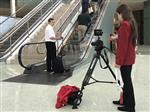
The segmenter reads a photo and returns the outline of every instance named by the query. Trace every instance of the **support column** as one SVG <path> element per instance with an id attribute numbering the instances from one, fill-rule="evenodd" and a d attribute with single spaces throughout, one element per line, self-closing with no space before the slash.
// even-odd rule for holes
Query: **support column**
<path id="1" fill-rule="evenodd" d="M 10 0 L 11 13 L 11 17 L 16 17 L 16 11 L 15 0 Z"/>
<path id="2" fill-rule="evenodd" d="M 144 44 L 146 45 L 150 45 L 150 40 L 149 35 L 150 37 L 149 33 L 150 25 L 150 14 L 149 16 L 150 8 L 150 1 L 148 0 L 149 1 L 145 1 L 144 4 Z"/>

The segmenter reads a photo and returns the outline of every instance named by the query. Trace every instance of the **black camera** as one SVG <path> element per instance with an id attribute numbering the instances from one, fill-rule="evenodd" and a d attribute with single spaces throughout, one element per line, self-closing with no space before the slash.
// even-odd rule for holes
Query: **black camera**
<path id="1" fill-rule="evenodd" d="M 103 41 L 100 40 L 100 35 L 101 37 L 103 33 L 101 29 L 95 29 L 94 31 L 94 35 L 99 37 L 98 38 L 95 42 L 90 43 L 92 44 L 90 45 L 95 46 L 95 50 L 98 51 L 102 50 L 103 48 Z"/>
<path id="2" fill-rule="evenodd" d="M 103 32 L 102 33 L 102 29 L 95 29 L 94 31 L 94 35 L 97 36 L 102 36 Z"/>

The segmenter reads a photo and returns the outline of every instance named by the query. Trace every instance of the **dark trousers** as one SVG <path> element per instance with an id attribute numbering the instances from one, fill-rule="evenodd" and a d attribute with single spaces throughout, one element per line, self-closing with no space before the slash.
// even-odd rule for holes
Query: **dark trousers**
<path id="1" fill-rule="evenodd" d="M 46 44 L 47 53 L 46 62 L 47 70 L 48 72 L 52 71 L 56 57 L 56 47 L 54 42 L 48 42 L 44 43 Z"/>
<path id="2" fill-rule="evenodd" d="M 129 108 L 134 108 L 135 106 L 135 102 L 134 91 L 131 77 L 132 65 L 129 65 L 125 66 L 121 66 L 121 68 L 120 68 L 123 81 L 124 84 L 123 89 L 123 93 L 124 105 Z"/>

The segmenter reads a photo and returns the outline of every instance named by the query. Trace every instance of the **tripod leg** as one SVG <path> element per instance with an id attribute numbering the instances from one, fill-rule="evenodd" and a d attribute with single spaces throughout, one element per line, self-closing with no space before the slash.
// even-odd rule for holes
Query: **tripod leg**
<path id="1" fill-rule="evenodd" d="M 82 91 L 84 88 L 84 86 L 88 85 L 90 79 L 96 65 L 99 58 L 100 57 L 95 54 L 91 62 L 87 72 L 83 81 L 81 89 Z"/>
<path id="2" fill-rule="evenodd" d="M 83 92 L 82 92 L 84 88 L 84 86 L 88 85 L 89 83 L 89 81 L 93 72 L 99 58 L 99 56 L 97 56 L 96 54 L 94 55 L 89 67 L 84 79 L 82 85 L 80 92 L 78 95 L 77 99 L 75 100 L 72 108 L 75 109 L 77 109 L 79 99 L 80 100 L 82 100 L 82 98 L 81 98 L 83 94 Z"/>
<path id="3" fill-rule="evenodd" d="M 116 81 L 116 77 L 113 71 L 110 66 L 107 62 L 106 60 L 102 54 L 100 54 L 101 57 L 107 66 L 114 78 Z"/>

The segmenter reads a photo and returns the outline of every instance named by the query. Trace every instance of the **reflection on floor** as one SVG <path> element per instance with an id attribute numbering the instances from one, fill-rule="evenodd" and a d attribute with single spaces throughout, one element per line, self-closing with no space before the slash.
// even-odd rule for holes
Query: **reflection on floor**
<path id="1" fill-rule="evenodd" d="M 63 56 L 63 61 L 65 66 L 70 65 L 72 65 L 80 61 L 80 57 L 82 53 L 81 51 L 77 50 L 75 51 L 71 51 L 67 52 L 67 54 L 64 58 Z"/>
<path id="2" fill-rule="evenodd" d="M 137 48 L 137 52 L 140 56 L 140 54 L 143 55 L 150 55 L 150 46 L 146 45 L 139 45 Z"/>
<path id="3" fill-rule="evenodd" d="M 46 72 L 34 74 L 25 74 L 17 76 L 4 80 L 2 81 L 7 82 L 12 82 L 21 83 L 36 84 L 41 84 L 52 85 L 56 85 L 60 83 L 65 80 L 71 76 L 72 76 L 72 71 L 68 72 L 66 72 L 58 74 L 54 73 L 48 73 Z"/>

